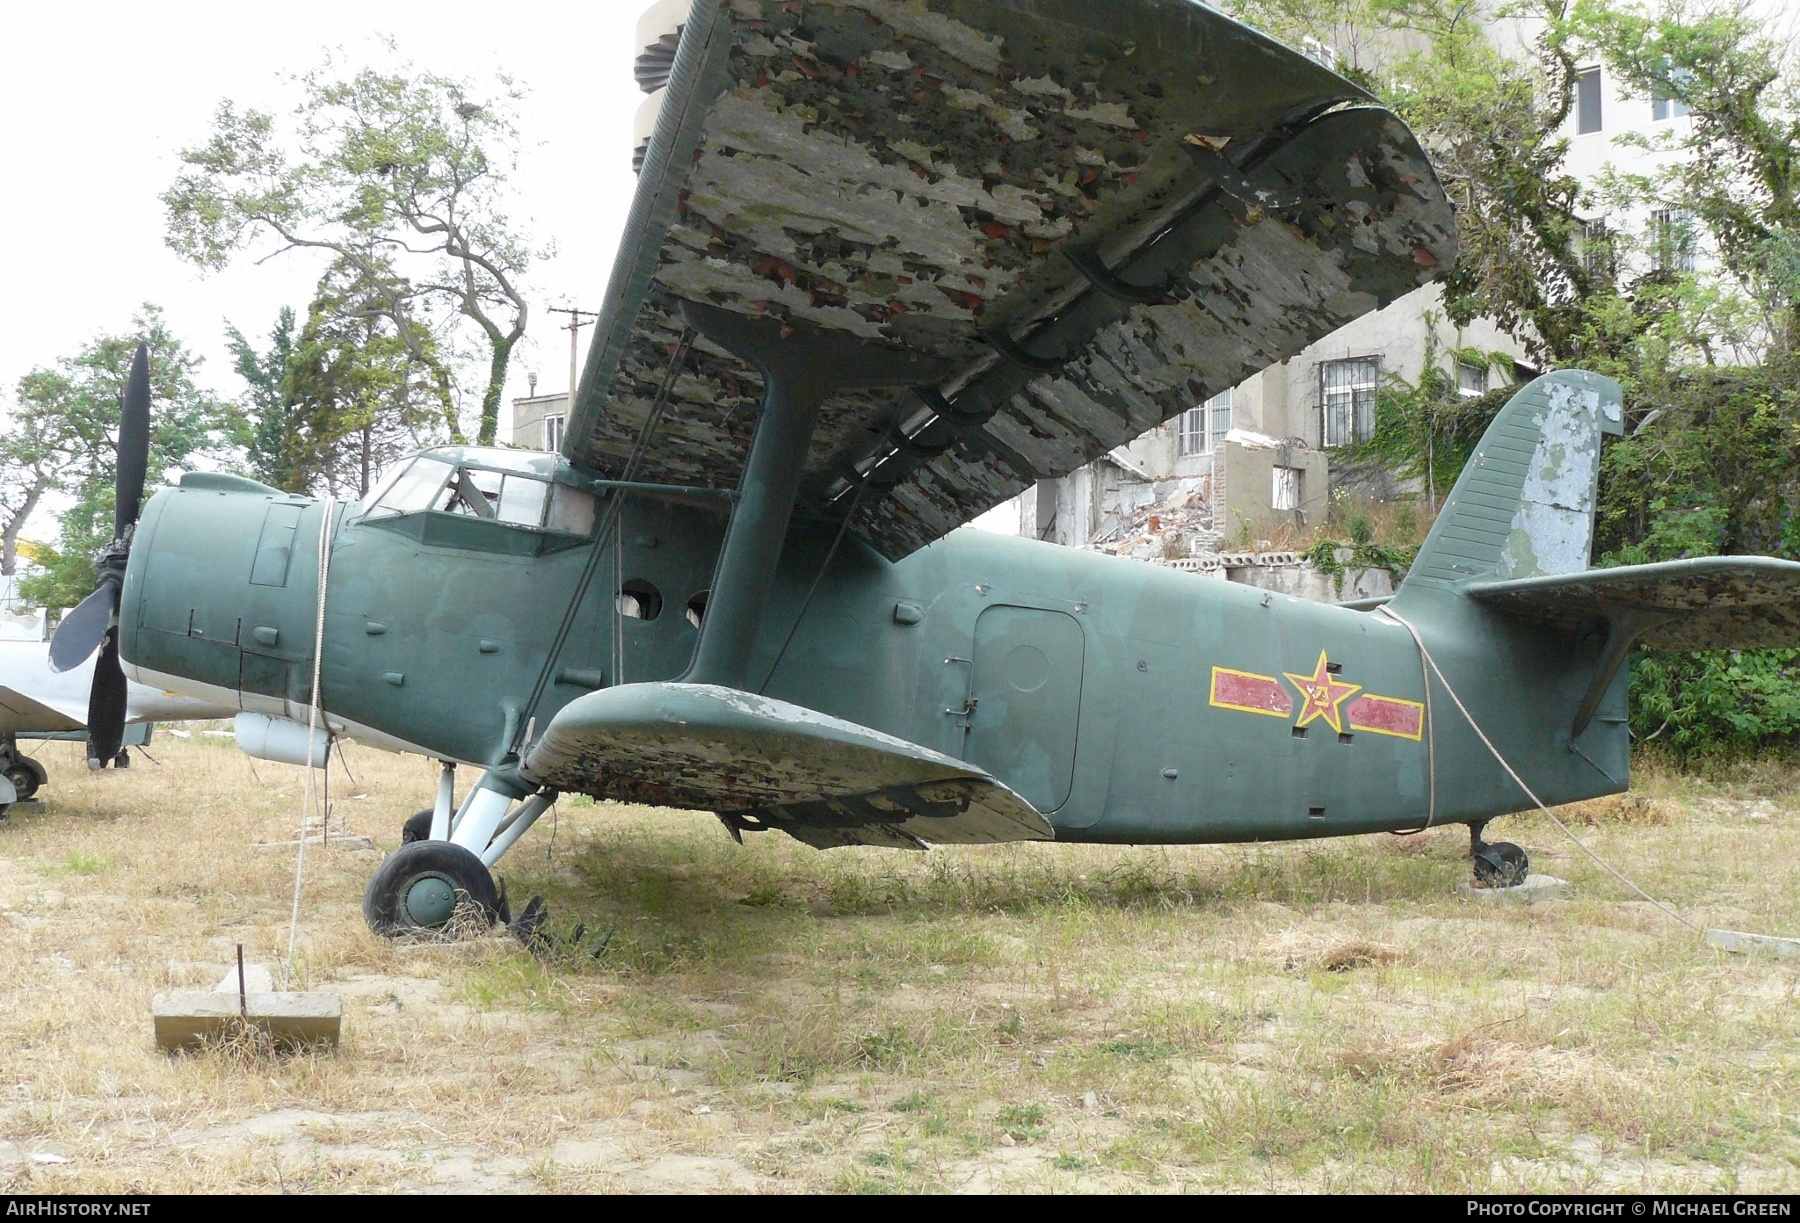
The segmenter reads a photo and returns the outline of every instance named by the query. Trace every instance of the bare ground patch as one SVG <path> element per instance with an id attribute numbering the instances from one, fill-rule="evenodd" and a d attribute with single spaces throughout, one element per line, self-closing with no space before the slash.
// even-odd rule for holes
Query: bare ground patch
<path id="1" fill-rule="evenodd" d="M 499 938 L 448 946 L 390 944 L 365 932 L 357 902 L 381 850 L 309 850 L 297 975 L 344 994 L 345 1042 L 334 1057 L 163 1056 L 151 1045 L 148 1000 L 158 989 L 210 986 L 241 941 L 255 960 L 280 958 L 292 892 L 292 849 L 251 847 L 293 836 L 300 770 L 250 762 L 228 745 L 196 739 L 153 744 L 161 765 L 89 777 L 71 749 L 49 748 L 48 808 L 0 823 L 0 1186 L 14 1190 L 726 1191 L 1315 1188 L 1378 1191 L 1527 1189 L 1790 1190 L 1800 1178 L 1798 967 L 1712 951 L 1617 889 L 1541 818 L 1509 820 L 1505 835 L 1576 886 L 1572 899 L 1515 910 L 1459 902 L 1465 832 L 1281 846 L 1157 849 L 1033 846 L 907 854 L 810 849 L 760 836 L 741 849 L 702 816 L 566 802 L 503 863 L 514 900 L 545 893 L 558 934 L 583 936 L 542 960 Z M 1692 919 L 1780 933 L 1800 932 L 1800 872 L 1789 849 L 1797 817 L 1786 786 L 1744 777 L 1707 785 L 1653 776 L 1639 793 L 1569 813 L 1584 839 Z M 333 799 L 348 828 L 387 849 L 432 788 L 425 763 L 352 750 L 356 785 L 337 775 Z"/>

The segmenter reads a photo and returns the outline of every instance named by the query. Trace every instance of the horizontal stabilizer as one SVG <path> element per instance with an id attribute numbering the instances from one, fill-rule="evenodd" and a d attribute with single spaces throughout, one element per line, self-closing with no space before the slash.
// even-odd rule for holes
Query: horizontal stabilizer
<path id="1" fill-rule="evenodd" d="M 644 682 L 597 691 L 577 699 L 561 710 L 527 757 L 523 771 L 527 780 L 604 799 L 718 812 L 732 828 L 776 827 L 817 848 L 856 844 L 920 847 L 921 842 L 958 844 L 1053 839 L 1053 829 L 1027 801 L 979 768 L 904 740 L 792 704 L 722 686 Z"/>
<path id="2" fill-rule="evenodd" d="M 1467 596 L 1500 611 L 1572 627 L 1599 617 L 1624 626 L 1640 643 L 1657 649 L 1688 650 L 1800 647 L 1800 563 L 1765 557 L 1708 557 L 1495 582 L 1473 582 L 1462 588 Z"/>

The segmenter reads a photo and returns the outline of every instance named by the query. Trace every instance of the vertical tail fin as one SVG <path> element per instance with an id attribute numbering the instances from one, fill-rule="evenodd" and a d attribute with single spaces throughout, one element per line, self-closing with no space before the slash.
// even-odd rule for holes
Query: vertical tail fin
<path id="1" fill-rule="evenodd" d="M 1442 509 L 1402 587 L 1433 586 L 1452 589 L 1474 579 L 1504 580 L 1579 572 L 1589 567 L 1601 434 L 1622 434 L 1622 392 L 1615 381 L 1583 371 L 1571 370 L 1546 374 L 1517 391 L 1490 425 Z"/>

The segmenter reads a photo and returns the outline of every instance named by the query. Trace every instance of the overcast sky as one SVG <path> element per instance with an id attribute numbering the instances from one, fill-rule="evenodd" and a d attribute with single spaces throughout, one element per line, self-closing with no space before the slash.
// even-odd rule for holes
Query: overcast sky
<path id="1" fill-rule="evenodd" d="M 178 171 L 178 150 L 205 140 L 218 101 L 284 111 L 295 97 L 286 76 L 317 64 L 327 49 L 342 49 L 354 63 L 380 54 L 374 36 L 389 35 L 418 67 L 473 78 L 504 71 L 529 89 L 519 123 L 529 149 L 516 177 L 523 216 L 560 250 L 529 277 L 533 315 L 524 351 L 516 356 L 507 398 L 525 393 L 527 373 L 541 373 L 540 391 L 563 391 L 567 380 L 567 336 L 542 307 L 570 303 L 598 307 L 635 184 L 630 168 L 632 118 L 641 98 L 631 74 L 635 22 L 649 0 L 580 4 L 520 0 L 477 6 L 371 0 L 313 0 L 289 6 L 239 3 L 45 4 L 8 6 L 0 34 L 0 230 L 5 235 L 9 282 L 0 298 L 0 408 L 10 408 L 20 375 L 72 352 L 97 333 L 124 330 L 140 302 L 164 307 L 173 332 L 207 358 L 202 380 L 224 395 L 241 391 L 222 342 L 227 319 L 253 338 L 266 334 L 284 303 L 303 315 L 321 263 L 303 252 L 202 277 L 164 247 L 161 195 Z"/>

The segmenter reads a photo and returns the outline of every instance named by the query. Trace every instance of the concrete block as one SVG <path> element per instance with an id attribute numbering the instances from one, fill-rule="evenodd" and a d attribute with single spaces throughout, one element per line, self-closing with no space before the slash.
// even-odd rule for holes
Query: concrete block
<path id="1" fill-rule="evenodd" d="M 1463 897 L 1487 903 L 1509 902 L 1516 903 L 1527 903 L 1558 898 L 1568 894 L 1571 885 L 1560 879 L 1542 874 L 1529 874 L 1524 882 L 1515 886 L 1499 888 L 1477 887 L 1468 882 L 1457 883 L 1456 890 Z"/>
<path id="2" fill-rule="evenodd" d="M 247 995 L 246 1016 L 241 1016 L 233 968 L 231 992 L 179 991 L 156 995 L 152 1011 L 157 1046 L 167 1051 L 194 1049 L 206 1041 L 228 1037 L 247 1018 L 249 1023 L 261 1029 L 278 1048 L 289 1049 L 322 1045 L 337 1046 L 341 1032 L 342 1004 L 339 994 L 323 992 L 254 992 Z"/>
<path id="3" fill-rule="evenodd" d="M 1734 931 L 1716 928 L 1706 930 L 1705 939 L 1708 944 L 1728 952 L 1743 954 L 1755 951 L 1764 951 L 1783 958 L 1800 958 L 1800 938 L 1794 938 Z"/>

